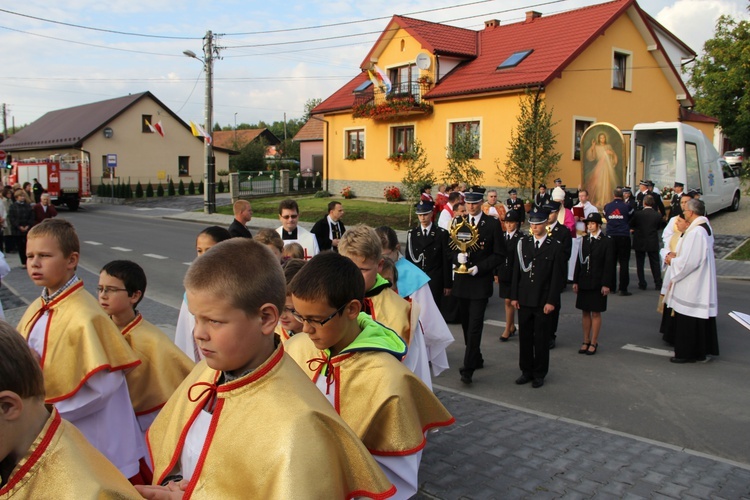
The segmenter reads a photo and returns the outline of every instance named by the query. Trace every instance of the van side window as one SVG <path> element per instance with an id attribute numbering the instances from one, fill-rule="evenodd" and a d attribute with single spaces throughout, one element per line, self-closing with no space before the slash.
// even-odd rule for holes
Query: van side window
<path id="1" fill-rule="evenodd" d="M 686 142 L 685 145 L 686 170 L 687 178 L 687 186 L 691 189 L 703 189 L 699 166 L 699 159 L 697 145 L 693 143 Z"/>
<path id="2" fill-rule="evenodd" d="M 735 174 L 733 169 L 724 161 L 720 161 L 721 167 L 722 165 L 723 176 L 725 179 L 735 177 Z"/>

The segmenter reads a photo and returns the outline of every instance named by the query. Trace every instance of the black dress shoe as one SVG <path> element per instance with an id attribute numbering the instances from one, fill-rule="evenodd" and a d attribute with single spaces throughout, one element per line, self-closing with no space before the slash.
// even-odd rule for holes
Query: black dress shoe
<path id="1" fill-rule="evenodd" d="M 531 382 L 532 378 L 524 374 L 523 373 L 520 377 L 515 380 L 516 385 L 523 385 L 527 383 Z"/>
<path id="2" fill-rule="evenodd" d="M 542 378 L 537 378 L 532 381 L 532 388 L 539 388 L 543 386 L 544 384 L 544 379 Z"/>
<path id="3" fill-rule="evenodd" d="M 638 286 L 639 290 L 647 290 L 647 286 L 645 285 L 640 285 Z"/>
<path id="4" fill-rule="evenodd" d="M 671 357 L 670 362 L 678 364 L 692 363 L 696 363 L 694 359 Z"/>
<path id="5" fill-rule="evenodd" d="M 483 359 L 479 361 L 476 366 L 475 369 L 483 369 L 484 367 L 484 361 Z"/>
<path id="6" fill-rule="evenodd" d="M 617 294 L 620 296 L 631 296 L 632 294 L 633 293 L 626 291 L 622 291 L 622 290 Z"/>
<path id="7" fill-rule="evenodd" d="M 470 375 L 462 374 L 460 379 L 462 383 L 467 384 L 467 385 L 472 384 L 472 378 Z"/>

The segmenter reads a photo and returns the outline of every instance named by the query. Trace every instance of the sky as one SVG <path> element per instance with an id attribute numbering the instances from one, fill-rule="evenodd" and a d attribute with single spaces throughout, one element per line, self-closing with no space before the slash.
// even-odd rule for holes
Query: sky
<path id="1" fill-rule="evenodd" d="M 400 0 L 397 12 L 380 0 L 290 0 L 279 2 L 235 0 L 213 0 L 209 2 L 186 2 L 182 0 L 130 0 L 123 2 L 92 0 L 57 0 L 52 7 L 48 0 L 27 0 L 23 2 L 0 1 L 0 41 L 3 69 L 0 75 L 0 103 L 6 103 L 7 126 L 28 124 L 47 112 L 148 90 L 185 121 L 204 122 L 205 75 L 202 62 L 183 55 L 187 49 L 203 57 L 203 38 L 209 30 L 218 34 L 219 58 L 214 60 L 214 120 L 223 126 L 262 121 L 269 123 L 303 116 L 305 103 L 312 98 L 325 99 L 358 73 L 360 64 L 394 13 L 476 30 L 482 29 L 486 19 L 500 19 L 503 24 L 521 21 L 529 9 L 548 15 L 602 2 L 589 0 Z M 723 13 L 738 19 L 749 19 L 748 0 L 640 0 L 641 7 L 700 55 L 704 42 L 713 36 L 716 21 Z"/>

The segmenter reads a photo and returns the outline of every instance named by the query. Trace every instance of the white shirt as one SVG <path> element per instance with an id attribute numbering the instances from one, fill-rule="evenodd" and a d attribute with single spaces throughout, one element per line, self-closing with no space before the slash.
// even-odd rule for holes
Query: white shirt
<path id="1" fill-rule="evenodd" d="M 317 240 L 314 235 L 307 230 L 300 226 L 297 226 L 297 239 L 283 239 L 283 235 L 284 229 L 282 225 L 275 230 L 282 238 L 285 245 L 289 243 L 296 242 L 302 246 L 305 253 L 305 260 L 311 259 L 320 252 Z"/>

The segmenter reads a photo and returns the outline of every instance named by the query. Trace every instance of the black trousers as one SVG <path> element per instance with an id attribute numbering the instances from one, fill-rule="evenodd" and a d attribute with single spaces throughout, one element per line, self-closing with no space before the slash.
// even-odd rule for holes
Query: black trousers
<path id="1" fill-rule="evenodd" d="M 523 374 L 534 379 L 542 379 L 547 375 L 549 368 L 549 333 L 551 316 L 544 313 L 544 307 L 528 307 L 521 305 L 519 312 L 519 342 L 520 346 L 519 357 L 519 366 Z"/>
<path id="2" fill-rule="evenodd" d="M 442 300 L 444 287 L 443 288 L 442 280 L 436 280 L 431 277 L 430 281 L 428 283 L 431 293 L 435 302 L 436 306 L 440 309 Z"/>
<path id="3" fill-rule="evenodd" d="M 23 233 L 15 236 L 14 237 L 19 256 L 22 266 L 26 266 L 27 258 L 26 253 L 27 237 L 27 233 Z"/>
<path id="4" fill-rule="evenodd" d="M 619 287 L 614 287 L 621 291 L 627 291 L 629 284 L 629 263 L 631 251 L 631 236 L 612 236 L 616 255 L 617 262 L 619 266 Z"/>
<path id="5" fill-rule="evenodd" d="M 461 323 L 466 347 L 465 352 L 462 373 L 471 376 L 476 368 L 483 364 L 483 358 L 481 352 L 481 341 L 483 329 L 485 312 L 488 302 L 488 298 L 480 299 L 468 299 L 458 298 L 459 310 L 459 316 Z"/>
<path id="6" fill-rule="evenodd" d="M 660 287 L 662 283 L 659 254 L 658 251 L 649 252 L 639 251 L 636 250 L 636 256 L 637 274 L 640 288 L 644 288 L 648 286 L 645 277 L 644 266 L 646 254 L 648 255 L 652 276 L 656 286 Z"/>

